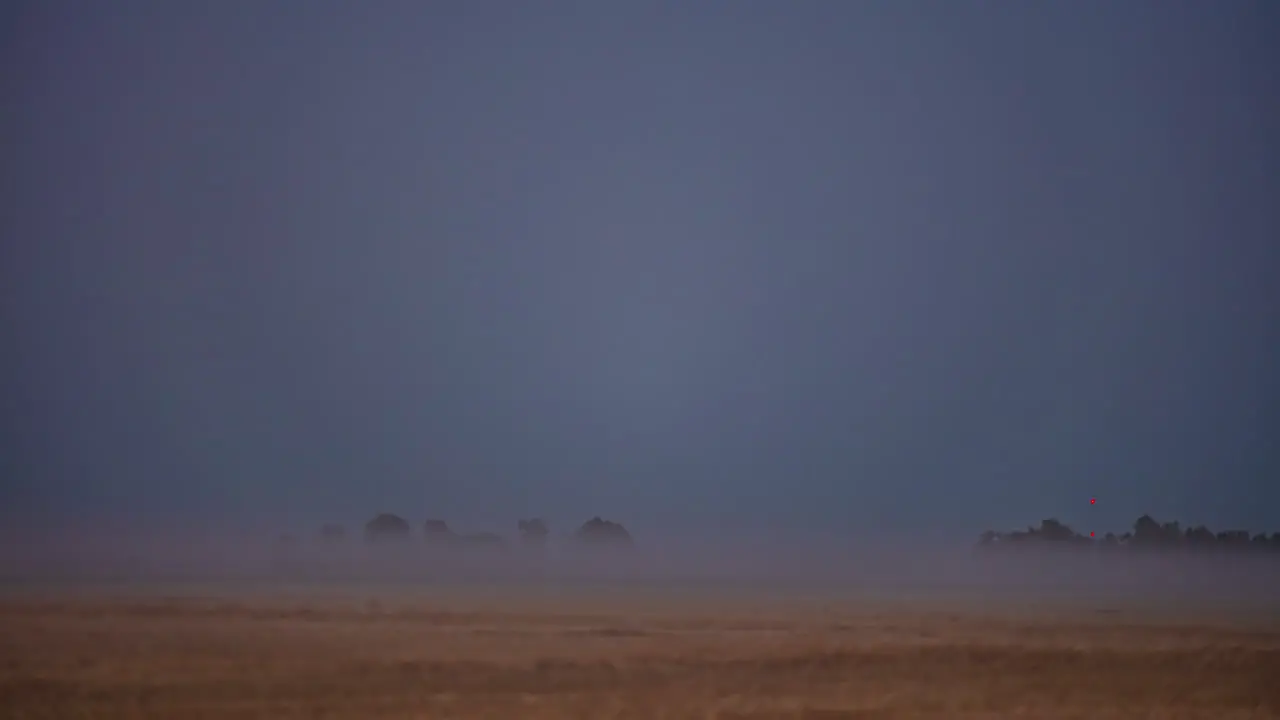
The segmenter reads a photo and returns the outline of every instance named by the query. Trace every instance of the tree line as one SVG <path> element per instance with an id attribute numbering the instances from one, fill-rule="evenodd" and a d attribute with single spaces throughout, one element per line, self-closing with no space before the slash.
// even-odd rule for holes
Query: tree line
<path id="1" fill-rule="evenodd" d="M 421 537 L 429 546 L 446 548 L 507 549 L 508 540 L 500 534 L 487 532 L 475 533 L 459 533 L 450 528 L 444 520 L 427 519 L 422 523 Z M 630 533 L 619 523 L 603 519 L 597 516 L 583 523 L 572 535 L 572 540 L 580 544 L 630 547 L 634 544 Z M 363 540 L 369 544 L 392 544 L 411 540 L 414 535 L 412 524 L 399 515 L 382 512 L 366 522 L 363 528 Z M 517 524 L 519 541 L 523 546 L 537 548 L 545 546 L 550 533 L 549 525 L 541 518 L 521 519 Z M 327 523 L 319 529 L 319 540 L 324 544 L 332 545 L 345 542 L 348 536 L 345 527 L 339 524 Z M 287 535 L 279 537 L 281 545 L 296 545 L 297 538 Z"/>
<path id="2" fill-rule="evenodd" d="M 1245 530 L 1234 530 L 1215 532 L 1203 525 L 1183 527 L 1178 521 L 1160 522 L 1145 513 L 1133 523 L 1132 530 L 1119 535 L 1109 532 L 1100 538 L 1081 534 L 1054 518 L 1044 519 L 1038 527 L 1030 526 L 1024 531 L 1000 532 L 988 530 L 980 536 L 978 543 L 980 547 L 990 547 L 1044 543 L 1075 546 L 1128 547 L 1171 549 L 1221 549 L 1235 551 L 1280 551 L 1280 532 L 1254 534 Z"/>

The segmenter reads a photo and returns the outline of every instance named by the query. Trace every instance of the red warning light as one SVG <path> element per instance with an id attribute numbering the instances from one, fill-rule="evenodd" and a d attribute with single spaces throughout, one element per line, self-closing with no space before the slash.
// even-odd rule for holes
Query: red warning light
<path id="1" fill-rule="evenodd" d="M 1091 497 L 1090 502 L 1091 505 L 1096 504 L 1096 498 L 1092 498 Z"/>
<path id="2" fill-rule="evenodd" d="M 1090 537 L 1094 537 L 1095 535 L 1095 533 L 1094 532 L 1090 532 Z"/>

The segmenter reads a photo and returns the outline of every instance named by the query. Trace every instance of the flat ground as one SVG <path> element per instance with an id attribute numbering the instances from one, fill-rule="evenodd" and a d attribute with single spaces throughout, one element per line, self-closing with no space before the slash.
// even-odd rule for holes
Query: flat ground
<path id="1" fill-rule="evenodd" d="M 1252 718 L 1280 716 L 1280 625 L 1266 615 L 1153 613 L 1140 607 L 1024 608 L 852 599 L 630 590 L 389 592 L 226 594 L 152 590 L 125 595 L 86 591 L 0 595 L 0 716 L 22 718 L 573 718 L 1111 718 Z"/>

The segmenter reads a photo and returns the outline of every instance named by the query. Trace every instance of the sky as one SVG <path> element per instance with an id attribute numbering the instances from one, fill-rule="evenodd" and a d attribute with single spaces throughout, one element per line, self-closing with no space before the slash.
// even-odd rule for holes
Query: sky
<path id="1" fill-rule="evenodd" d="M 598 514 L 637 529 L 757 527 L 973 535 L 1058 517 L 1081 531 L 1123 530 L 1142 512 L 1223 529 L 1280 530 L 1280 241 L 1280 7 L 1271 1 L 855 2 L 219 2 L 9 2 L 0 50 L 4 133 L 0 320 L 4 325 L 0 513 L 44 522 L 361 523 L 379 511 L 513 530 L 516 518 L 541 515 L 563 530 Z"/>

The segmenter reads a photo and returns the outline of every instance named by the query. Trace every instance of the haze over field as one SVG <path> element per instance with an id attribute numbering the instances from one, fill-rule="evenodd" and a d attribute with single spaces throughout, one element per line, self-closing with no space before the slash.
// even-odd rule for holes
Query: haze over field
<path id="1" fill-rule="evenodd" d="M 0 674 L 0 707 L 24 717 L 461 718 L 1203 718 L 1239 720 L 1280 716 L 1280 554 L 1236 531 L 1280 532 L 1280 142 L 1280 4 L 1273 0 L 617 2 L 15 0 L 0 12 Z"/>
<path id="2" fill-rule="evenodd" d="M 703 592 L 730 598 L 821 595 L 833 602 L 877 600 L 955 609 L 1070 609 L 1143 608 L 1148 611 L 1214 609 L 1242 613 L 1262 612 L 1273 618 L 1280 603 L 1280 559 L 1272 555 L 1106 555 L 1048 550 L 1022 553 L 978 553 L 970 546 L 894 542 L 862 543 L 836 538 L 665 537 L 641 544 L 632 552 L 591 552 L 558 538 L 539 554 L 514 547 L 505 552 L 432 549 L 415 540 L 400 546 L 382 547 L 353 542 L 333 548 L 312 540 L 284 548 L 263 538 L 166 537 L 113 536 L 103 541 L 7 545 L 0 561 L 0 585 L 6 596 L 47 596 L 61 588 L 82 592 L 164 597 L 296 593 L 361 597 L 420 592 L 433 599 L 458 590 L 485 588 L 513 598 L 550 593 L 569 599 L 591 588 L 656 594 Z"/>

